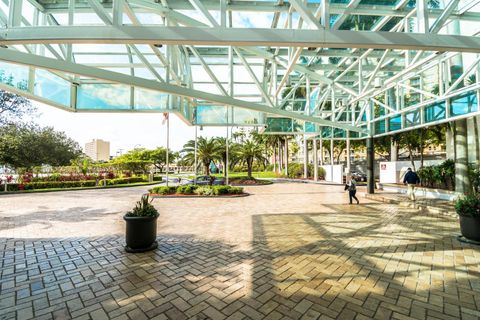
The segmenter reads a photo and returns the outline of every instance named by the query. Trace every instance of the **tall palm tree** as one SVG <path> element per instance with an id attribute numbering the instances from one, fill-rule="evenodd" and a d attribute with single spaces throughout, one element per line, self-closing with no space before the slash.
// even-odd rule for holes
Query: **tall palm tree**
<path id="1" fill-rule="evenodd" d="M 221 154 L 222 150 L 220 149 L 216 138 L 210 138 L 198 137 L 197 140 L 197 157 L 199 162 L 203 164 L 205 174 L 210 176 L 210 163 L 215 160 L 219 160 L 222 159 Z M 185 154 L 183 160 L 193 164 L 195 156 L 195 140 L 190 140 L 185 144 L 183 149 L 181 152 Z"/>
<path id="2" fill-rule="evenodd" d="M 261 145 L 249 140 L 244 143 L 244 144 L 240 145 L 238 152 L 239 157 L 246 163 L 247 167 L 247 174 L 249 178 L 252 178 L 252 171 L 253 163 L 256 159 L 261 162 L 265 160 L 263 149 Z"/>

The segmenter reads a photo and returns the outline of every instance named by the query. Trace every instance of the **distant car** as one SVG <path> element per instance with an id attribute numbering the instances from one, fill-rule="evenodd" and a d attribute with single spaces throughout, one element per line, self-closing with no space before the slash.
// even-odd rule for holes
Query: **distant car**
<path id="1" fill-rule="evenodd" d="M 183 179 L 181 180 L 181 184 L 188 185 L 194 184 L 195 185 L 224 185 L 225 183 L 224 179 L 220 178 L 217 178 L 213 176 L 198 176 L 193 179 Z"/>
<path id="2" fill-rule="evenodd" d="M 360 172 L 352 172 L 352 174 L 351 174 L 354 179 L 361 182 L 365 182 L 367 181 L 367 177 L 366 174 L 364 174 Z"/>

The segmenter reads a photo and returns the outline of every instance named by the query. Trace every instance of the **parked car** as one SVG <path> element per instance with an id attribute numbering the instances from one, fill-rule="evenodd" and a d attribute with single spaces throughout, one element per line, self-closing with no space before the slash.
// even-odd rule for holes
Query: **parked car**
<path id="1" fill-rule="evenodd" d="M 355 172 L 355 171 L 351 173 L 352 176 L 356 181 L 365 182 L 367 181 L 367 177 L 366 174 L 359 172 Z"/>
<path id="2" fill-rule="evenodd" d="M 193 179 L 182 179 L 181 182 L 182 185 L 193 185 L 191 184 L 198 185 L 224 185 L 225 183 L 224 179 L 222 178 L 217 178 L 213 176 L 198 176 Z"/>

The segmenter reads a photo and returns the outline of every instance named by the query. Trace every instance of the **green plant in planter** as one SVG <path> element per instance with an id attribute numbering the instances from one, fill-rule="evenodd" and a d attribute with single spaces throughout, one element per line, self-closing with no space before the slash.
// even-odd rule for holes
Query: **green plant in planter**
<path id="1" fill-rule="evenodd" d="M 464 196 L 458 199 L 455 204 L 455 209 L 459 217 L 460 227 L 462 235 L 466 239 L 474 242 L 480 244 L 480 193 L 471 193 Z"/>
<path id="2" fill-rule="evenodd" d="M 126 217 L 157 217 L 160 215 L 159 214 L 155 207 L 152 205 L 148 195 L 143 195 L 140 201 L 137 201 L 136 205 L 133 209 L 133 210 L 126 213 Z"/>
<path id="3" fill-rule="evenodd" d="M 470 193 L 463 196 L 458 199 L 455 203 L 455 209 L 458 215 L 468 217 L 476 218 L 480 219 L 480 194 L 476 193 Z"/>

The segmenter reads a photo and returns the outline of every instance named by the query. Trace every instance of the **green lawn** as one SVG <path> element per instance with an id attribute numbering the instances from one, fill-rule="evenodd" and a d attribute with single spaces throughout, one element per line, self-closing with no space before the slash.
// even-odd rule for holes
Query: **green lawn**
<path id="1" fill-rule="evenodd" d="M 262 171 L 260 172 L 252 172 L 252 176 L 255 178 L 276 178 L 278 177 L 277 174 L 271 171 L 266 171 L 268 172 Z M 229 172 L 229 177 L 232 178 L 241 177 L 245 177 L 247 176 L 247 172 Z M 222 177 L 225 175 L 221 174 L 212 174 L 216 177 Z"/>

